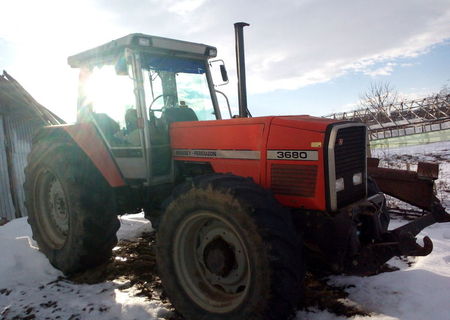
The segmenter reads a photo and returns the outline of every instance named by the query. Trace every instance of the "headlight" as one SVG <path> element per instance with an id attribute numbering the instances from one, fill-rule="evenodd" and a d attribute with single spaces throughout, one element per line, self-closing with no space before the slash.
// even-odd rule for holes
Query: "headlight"
<path id="1" fill-rule="evenodd" d="M 358 185 L 362 183 L 362 173 L 357 173 L 353 175 L 353 185 Z"/>
<path id="2" fill-rule="evenodd" d="M 212 58 L 217 56 L 217 49 L 213 47 L 208 47 L 206 50 L 206 55 Z"/>
<path id="3" fill-rule="evenodd" d="M 344 179 L 342 178 L 340 178 L 336 180 L 336 186 L 335 184 L 336 189 L 336 193 L 337 192 L 344 190 Z"/>

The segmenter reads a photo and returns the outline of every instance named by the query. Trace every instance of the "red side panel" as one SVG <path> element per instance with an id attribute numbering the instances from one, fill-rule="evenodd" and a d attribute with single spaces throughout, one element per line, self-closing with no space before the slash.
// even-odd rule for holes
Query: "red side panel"
<path id="1" fill-rule="evenodd" d="M 170 133 L 171 139 L 172 149 L 177 150 L 220 150 L 225 152 L 230 151 L 227 158 L 218 156 L 204 157 L 197 157 L 191 155 L 190 157 L 184 157 L 175 153 L 174 159 L 179 160 L 203 162 L 209 162 L 212 166 L 215 172 L 232 173 L 241 176 L 253 178 L 255 182 L 265 184 L 265 159 L 264 155 L 266 151 L 265 146 L 271 121 L 273 117 L 263 117 L 261 118 L 236 119 L 212 121 L 194 122 L 181 122 L 172 124 Z"/>
<path id="2" fill-rule="evenodd" d="M 277 199 L 283 204 L 292 207 L 303 207 L 316 210 L 326 210 L 325 190 L 324 145 L 325 133 L 320 131 L 313 131 L 276 125 L 272 124 L 267 146 L 267 150 L 291 150 L 314 151 L 317 155 L 317 160 L 289 160 L 285 159 L 267 160 L 266 174 L 269 178 L 268 187 L 272 189 Z"/>
<path id="3" fill-rule="evenodd" d="M 276 198 L 283 204 L 291 207 L 304 208 L 323 211 L 326 210 L 326 178 L 325 157 L 324 153 L 325 145 L 325 134 L 326 130 L 329 125 L 339 121 L 333 120 L 303 115 L 304 116 L 282 116 L 274 118 L 272 122 L 267 144 L 267 150 L 293 150 L 311 152 L 315 155 L 314 159 L 305 159 L 299 160 L 281 159 L 267 160 L 266 173 L 269 178 L 267 186 L 274 192 Z"/>
<path id="4" fill-rule="evenodd" d="M 87 155 L 109 183 L 111 187 L 116 187 L 125 186 L 126 184 L 120 173 L 118 168 L 107 149 L 103 141 L 99 136 L 94 126 L 90 123 L 80 123 L 78 124 L 61 126 L 68 133 L 77 144 Z"/>
<path id="5" fill-rule="evenodd" d="M 282 204 L 290 207 L 305 208 L 316 210 L 326 210 L 326 205 L 324 144 L 326 128 L 335 121 L 307 116 L 283 116 L 196 122 L 182 122 L 171 124 L 171 141 L 175 160 L 202 162 L 207 162 L 211 164 L 215 172 L 231 173 L 246 177 L 252 177 L 256 183 L 272 190 L 276 197 Z M 279 152 L 283 155 L 286 151 L 290 156 L 295 155 L 296 159 L 288 159 L 287 156 L 277 157 Z M 299 153 L 309 155 L 304 157 L 299 157 Z"/>

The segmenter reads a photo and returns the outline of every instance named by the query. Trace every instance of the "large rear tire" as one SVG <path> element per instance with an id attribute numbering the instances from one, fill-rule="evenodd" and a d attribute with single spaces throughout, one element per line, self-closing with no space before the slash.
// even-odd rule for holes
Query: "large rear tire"
<path id="1" fill-rule="evenodd" d="M 47 257 L 53 266 L 68 274 L 78 272 L 103 263 L 111 256 L 112 249 L 117 243 L 116 232 L 120 225 L 114 210 L 114 203 L 111 189 L 103 177 L 79 148 L 69 143 L 46 139 L 42 139 L 33 146 L 28 158 L 28 165 L 25 170 L 26 177 L 24 186 L 28 216 L 28 221 L 32 229 L 33 235 L 40 249 Z"/>
<path id="2" fill-rule="evenodd" d="M 168 202 L 160 224 L 157 236 L 157 255 L 158 267 L 162 282 L 168 296 L 175 307 L 186 319 L 193 320 L 207 319 L 211 320 L 286 319 L 298 304 L 302 290 L 304 271 L 302 261 L 302 249 L 300 239 L 292 223 L 290 211 L 280 205 L 270 193 L 249 179 L 231 175 L 215 174 L 193 178 L 194 180 L 177 188 Z"/>

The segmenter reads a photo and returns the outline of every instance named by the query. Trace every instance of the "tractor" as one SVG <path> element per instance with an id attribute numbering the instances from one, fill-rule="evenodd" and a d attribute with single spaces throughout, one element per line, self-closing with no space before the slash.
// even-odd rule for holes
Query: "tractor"
<path id="1" fill-rule="evenodd" d="M 369 274 L 375 272 L 389 259 L 398 255 L 425 255 L 431 253 L 432 241 L 425 237 L 423 246 L 417 245 L 415 236 L 424 228 L 436 222 L 448 222 L 449 216 L 431 191 L 435 177 L 425 174 L 380 168 L 368 156 L 367 127 L 362 123 L 332 120 L 304 115 L 251 117 L 246 101 L 243 29 L 247 24 L 238 22 L 235 26 L 239 96 L 239 114 L 223 120 L 212 69 L 215 65 L 220 81 L 226 82 L 228 77 L 224 63 L 215 59 L 218 49 L 208 45 L 141 34 L 132 34 L 67 58 L 69 66 L 80 69 L 77 123 L 46 126 L 35 135 L 25 171 L 26 205 L 34 239 L 51 264 L 66 274 L 73 274 L 107 262 L 117 241 L 116 232 L 120 226 L 118 215 L 143 211 L 157 233 L 156 255 L 159 273 L 165 292 L 177 310 L 187 319 L 286 319 L 292 314 L 301 297 L 306 265 L 310 263 L 333 272 L 352 274 Z M 388 230 L 389 216 L 383 191 L 396 183 L 421 184 L 427 194 L 423 207 L 427 214 L 395 230 Z M 404 197 L 405 201 L 420 198 L 421 192 Z M 393 196 L 402 186 L 391 188 Z M 388 182 L 396 173 L 398 180 Z"/>

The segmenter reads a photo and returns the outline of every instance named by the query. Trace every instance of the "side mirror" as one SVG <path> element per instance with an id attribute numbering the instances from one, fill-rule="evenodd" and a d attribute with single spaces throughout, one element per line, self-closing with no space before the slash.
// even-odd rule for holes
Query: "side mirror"
<path id="1" fill-rule="evenodd" d="M 224 64 L 221 64 L 220 66 L 220 70 L 222 78 L 223 81 L 227 83 L 229 82 L 229 81 L 226 68 Z"/>
<path id="2" fill-rule="evenodd" d="M 211 68 L 211 72 L 213 79 L 213 81 L 216 87 L 219 86 L 225 85 L 229 83 L 229 79 L 227 73 L 227 72 L 224 61 L 220 59 L 216 60 L 213 60 L 209 62 L 209 64 Z M 221 76 L 219 78 L 219 71 L 220 69 L 220 74 Z M 219 67 L 219 70 L 217 70 L 217 67 Z"/>

